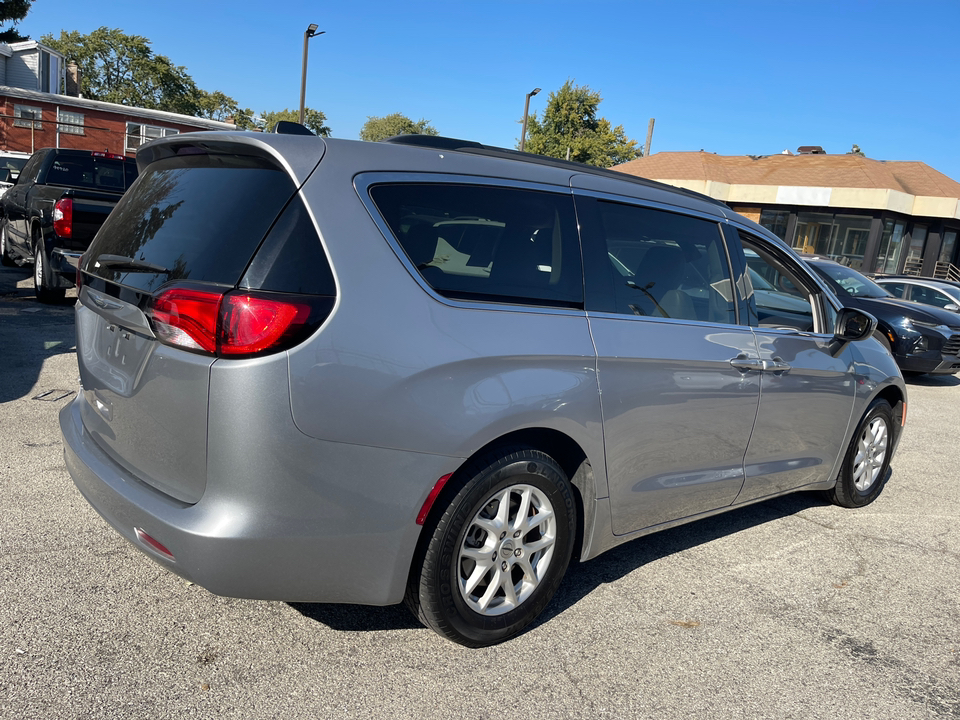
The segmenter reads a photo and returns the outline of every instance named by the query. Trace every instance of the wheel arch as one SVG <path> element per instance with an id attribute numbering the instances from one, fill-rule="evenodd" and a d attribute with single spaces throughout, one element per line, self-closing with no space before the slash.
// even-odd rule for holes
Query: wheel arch
<path id="1" fill-rule="evenodd" d="M 894 430 L 898 439 L 902 431 L 904 425 L 906 409 L 906 397 L 900 388 L 895 385 L 888 385 L 877 392 L 872 399 L 871 397 L 870 404 L 879 399 L 887 400 L 893 410 L 893 417 L 896 424 Z"/>
<path id="2" fill-rule="evenodd" d="M 460 488 L 469 480 L 469 470 L 477 459 L 500 450 L 523 448 L 538 450 L 552 457 L 564 472 L 572 486 L 577 515 L 575 522 L 577 532 L 575 537 L 572 558 L 577 559 L 581 558 L 584 536 L 589 537 L 594 525 L 594 511 L 597 489 L 590 459 L 579 443 L 567 434 L 554 429 L 542 427 L 531 427 L 510 432 L 494 439 L 479 448 L 464 460 L 446 483 L 434 502 L 424 522 L 417 549 L 414 555 L 411 571 L 416 568 L 417 558 L 422 556 L 422 547 L 428 542 L 431 535 L 430 529 L 434 526 Z"/>

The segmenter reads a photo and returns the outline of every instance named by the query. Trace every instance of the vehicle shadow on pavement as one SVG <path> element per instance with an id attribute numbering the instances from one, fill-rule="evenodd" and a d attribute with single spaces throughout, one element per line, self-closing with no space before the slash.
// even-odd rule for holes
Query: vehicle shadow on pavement
<path id="1" fill-rule="evenodd" d="M 829 504 L 818 492 L 799 492 L 751 505 L 635 539 L 608 551 L 599 557 L 584 563 L 572 563 L 554 599 L 531 627 L 547 622 L 577 603 L 603 584 L 615 582 L 643 566 L 670 556 L 769 522 L 780 520 L 811 508 Z"/>
<path id="2" fill-rule="evenodd" d="M 525 632 L 549 621 L 577 603 L 603 584 L 614 582 L 646 564 L 744 530 L 793 515 L 810 508 L 827 504 L 817 493 L 796 493 L 721 514 L 650 535 L 617 547 L 586 563 L 572 563 L 553 601 Z M 378 631 L 423 628 L 403 605 L 383 607 L 304 603 L 288 603 L 291 607 L 305 616 L 338 631 Z"/>
<path id="3" fill-rule="evenodd" d="M 75 293 L 68 293 L 68 297 L 60 303 L 43 305 L 36 301 L 31 288 L 25 288 L 24 277 L 30 278 L 29 269 L 3 268 L 0 272 L 0 354 L 3 376 L 0 386 L 0 404 L 28 396 L 35 390 L 39 394 L 51 391 L 50 400 L 58 392 L 73 394 L 75 386 L 60 388 L 37 386 L 43 364 L 50 356 L 75 352 L 74 305 L 76 301 Z"/>
<path id="4" fill-rule="evenodd" d="M 912 385 L 928 387 L 954 387 L 960 384 L 960 378 L 956 375 L 916 375 L 912 376 L 905 376 L 905 381 L 907 385 Z"/>
<path id="5" fill-rule="evenodd" d="M 424 626 L 416 620 L 403 604 L 383 607 L 308 603 L 288 603 L 292 608 L 308 618 L 321 623 L 336 631 L 360 632 L 365 631 L 382 631 L 421 628 L 425 630 Z"/>

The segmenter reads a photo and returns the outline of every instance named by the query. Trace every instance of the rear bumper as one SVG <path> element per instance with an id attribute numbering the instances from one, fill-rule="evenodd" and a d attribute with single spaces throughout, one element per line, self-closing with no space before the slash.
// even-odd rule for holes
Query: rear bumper
<path id="1" fill-rule="evenodd" d="M 386 605 L 401 602 L 420 529 L 414 520 L 435 479 L 453 470 L 460 461 L 452 458 L 323 442 L 299 435 L 300 457 L 279 453 L 292 473 L 258 477 L 236 477 L 233 482 L 209 481 L 202 500 L 189 506 L 139 481 L 109 458 L 83 430 L 79 405 L 84 401 L 81 394 L 60 412 L 66 466 L 81 494 L 116 531 L 159 564 L 218 595 L 270 600 Z M 137 539 L 137 527 L 171 550 L 173 562 Z"/>
<path id="2" fill-rule="evenodd" d="M 76 270 L 82 253 L 66 250 L 59 248 L 54 248 L 51 253 L 50 260 L 51 269 L 60 287 L 71 288 L 75 285 Z"/>

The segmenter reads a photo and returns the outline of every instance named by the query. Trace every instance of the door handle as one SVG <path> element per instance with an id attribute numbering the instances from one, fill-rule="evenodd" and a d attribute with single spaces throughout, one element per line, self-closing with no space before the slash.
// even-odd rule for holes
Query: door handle
<path id="1" fill-rule="evenodd" d="M 764 362 L 757 358 L 751 358 L 744 354 L 741 354 L 736 357 L 729 360 L 729 364 L 743 373 L 751 371 L 763 372 L 766 368 Z"/>
<path id="2" fill-rule="evenodd" d="M 771 360 L 763 360 L 763 371 L 768 372 L 772 372 L 777 375 L 784 374 L 793 368 L 789 363 L 784 361 L 779 357 L 775 357 Z"/>

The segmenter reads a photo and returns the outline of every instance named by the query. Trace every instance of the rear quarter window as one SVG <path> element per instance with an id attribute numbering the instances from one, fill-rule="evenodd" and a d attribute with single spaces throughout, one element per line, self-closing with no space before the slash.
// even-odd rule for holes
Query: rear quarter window
<path id="1" fill-rule="evenodd" d="M 369 190 L 373 201 L 408 259 L 427 284 L 440 294 L 449 298 L 566 307 L 583 307 L 581 256 L 572 200 L 569 195 L 510 188 L 470 185 L 405 183 L 377 185 Z"/>

